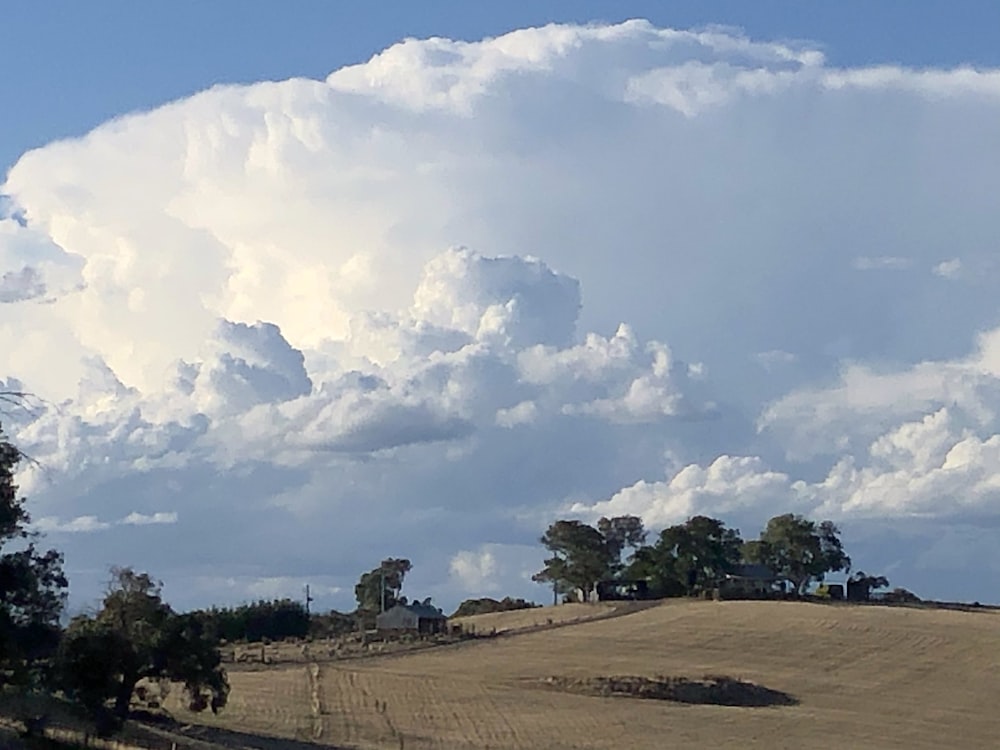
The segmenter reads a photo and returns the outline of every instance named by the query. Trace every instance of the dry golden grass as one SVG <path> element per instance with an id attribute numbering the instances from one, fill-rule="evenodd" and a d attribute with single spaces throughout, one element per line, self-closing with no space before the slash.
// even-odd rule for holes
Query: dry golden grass
<path id="1" fill-rule="evenodd" d="M 1000 618 L 999 614 L 777 602 L 673 602 L 620 617 L 378 659 L 233 672 L 230 705 L 219 717 L 190 719 L 249 732 L 349 747 L 406 749 L 561 748 L 994 748 L 1000 746 Z M 797 706 L 761 708 L 685 705 L 657 701 L 582 696 L 538 688 L 538 678 L 554 675 L 582 677 L 614 674 L 690 676 L 725 674 L 786 692 L 801 701 Z M 523 613 L 506 614 L 517 623 Z"/>
<path id="2" fill-rule="evenodd" d="M 596 604 L 570 604 L 554 607 L 542 607 L 466 616 L 450 619 L 450 623 L 460 625 L 466 631 L 481 634 L 488 634 L 494 631 L 499 634 L 549 625 L 581 622 L 607 616 L 619 609 L 627 607 L 626 603 L 605 602 Z"/>

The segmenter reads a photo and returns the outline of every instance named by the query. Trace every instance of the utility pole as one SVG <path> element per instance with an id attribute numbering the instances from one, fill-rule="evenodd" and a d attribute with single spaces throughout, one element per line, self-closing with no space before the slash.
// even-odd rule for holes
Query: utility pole
<path id="1" fill-rule="evenodd" d="M 307 616 L 311 615 L 310 614 L 310 605 L 313 600 L 310 594 L 310 588 L 309 584 L 305 584 L 305 607 Z"/>
<path id="2" fill-rule="evenodd" d="M 385 570 L 384 565 L 380 569 L 380 612 L 385 613 Z"/>

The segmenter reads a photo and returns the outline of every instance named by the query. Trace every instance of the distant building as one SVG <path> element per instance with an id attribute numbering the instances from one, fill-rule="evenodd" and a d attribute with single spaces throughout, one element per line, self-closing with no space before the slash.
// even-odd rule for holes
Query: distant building
<path id="1" fill-rule="evenodd" d="M 736 565 L 720 582 L 719 593 L 722 598 L 766 598 L 772 596 L 781 580 L 767 565 L 752 563 Z"/>
<path id="2" fill-rule="evenodd" d="M 648 582 L 644 580 L 609 580 L 599 582 L 596 587 L 596 601 L 644 600 L 649 598 Z"/>
<path id="3" fill-rule="evenodd" d="M 417 602 L 404 604 L 400 603 L 388 610 L 376 616 L 376 627 L 379 632 L 430 634 L 442 633 L 447 631 L 447 617 L 437 608 L 432 606 L 427 599 L 424 603 Z"/>
<path id="4" fill-rule="evenodd" d="M 843 584 L 837 583 L 832 583 L 827 585 L 827 591 L 831 600 L 840 601 L 845 599 L 845 588 Z M 848 583 L 848 588 L 850 588 L 850 583 Z"/>

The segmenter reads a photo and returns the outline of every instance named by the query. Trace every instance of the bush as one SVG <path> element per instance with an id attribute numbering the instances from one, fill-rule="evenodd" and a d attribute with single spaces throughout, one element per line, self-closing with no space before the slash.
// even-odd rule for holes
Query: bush
<path id="1" fill-rule="evenodd" d="M 904 588 L 898 587 L 881 595 L 881 600 L 890 603 L 918 603 L 922 601 L 920 597 Z"/>
<path id="2" fill-rule="evenodd" d="M 346 614 L 331 610 L 328 614 L 312 615 L 309 630 L 309 636 L 313 638 L 330 638 L 357 632 L 359 628 L 358 620 L 354 615 Z"/>
<path id="3" fill-rule="evenodd" d="M 476 599 L 468 599 L 462 602 L 451 617 L 460 617 L 497 612 L 512 611 L 539 607 L 541 605 L 519 598 L 515 599 L 507 597 L 501 600 L 497 600 L 487 597 Z"/>

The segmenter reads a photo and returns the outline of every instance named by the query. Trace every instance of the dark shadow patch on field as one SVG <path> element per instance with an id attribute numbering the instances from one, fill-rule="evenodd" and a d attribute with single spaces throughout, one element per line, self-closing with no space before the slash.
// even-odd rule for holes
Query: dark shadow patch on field
<path id="1" fill-rule="evenodd" d="M 706 676 L 700 679 L 662 676 L 651 678 L 637 676 L 619 675 L 581 678 L 561 677 L 542 678 L 538 683 L 544 687 L 577 694 L 604 697 L 625 697 L 654 700 L 661 700 L 692 704 L 750 707 L 794 706 L 799 704 L 798 699 L 787 693 L 760 685 L 726 676 Z"/>

